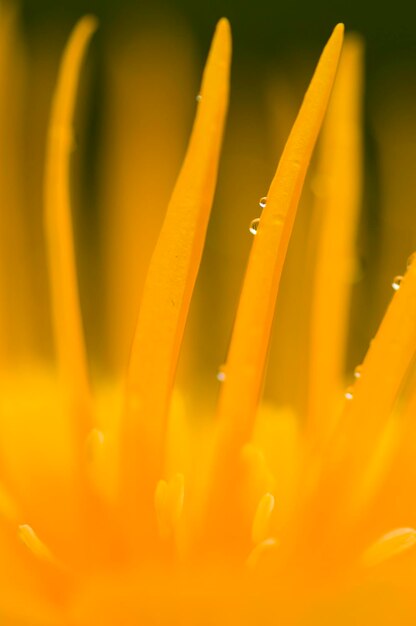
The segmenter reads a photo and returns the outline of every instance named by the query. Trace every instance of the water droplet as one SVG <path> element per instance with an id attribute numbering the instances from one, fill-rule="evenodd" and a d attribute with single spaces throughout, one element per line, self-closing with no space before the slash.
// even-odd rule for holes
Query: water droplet
<path id="1" fill-rule="evenodd" d="M 403 277 L 401 276 L 397 276 L 393 279 L 392 286 L 395 291 L 398 291 L 400 288 Z"/>
<path id="2" fill-rule="evenodd" d="M 224 365 L 221 365 L 218 370 L 216 377 L 219 382 L 223 382 L 226 380 L 226 376 L 225 367 Z"/>
<path id="3" fill-rule="evenodd" d="M 258 227 L 260 222 L 260 218 L 256 218 L 252 220 L 249 227 L 249 230 L 251 234 L 256 235 L 257 233 Z"/>
<path id="4" fill-rule="evenodd" d="M 348 387 L 344 395 L 347 400 L 352 400 L 354 396 L 353 393 L 353 391 L 351 387 Z"/>
<path id="5" fill-rule="evenodd" d="M 360 365 L 354 369 L 354 374 L 353 374 L 356 379 L 357 379 L 361 378 L 362 370 L 362 366 Z"/>
<path id="6" fill-rule="evenodd" d="M 267 196 L 260 198 L 259 202 L 259 206 L 262 208 L 265 208 L 267 203 Z"/>
<path id="7" fill-rule="evenodd" d="M 409 269 L 412 264 L 413 264 L 416 259 L 416 252 L 414 252 L 408 257 L 407 264 L 407 269 Z"/>
<path id="8" fill-rule="evenodd" d="M 199 102 L 201 102 L 202 98 L 202 95 L 200 94 L 199 93 L 196 97 L 196 101 Z"/>

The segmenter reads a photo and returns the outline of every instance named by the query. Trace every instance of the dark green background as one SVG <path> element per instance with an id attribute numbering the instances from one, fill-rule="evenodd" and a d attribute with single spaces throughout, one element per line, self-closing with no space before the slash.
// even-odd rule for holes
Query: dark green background
<path id="1" fill-rule="evenodd" d="M 22 4 L 25 23 L 33 28 L 42 28 L 45 19 L 69 23 L 84 13 L 91 12 L 98 16 L 104 29 L 111 27 L 112 20 L 126 12 L 133 12 L 139 20 L 158 13 L 169 14 L 172 20 L 179 16 L 188 20 L 198 37 L 198 41 L 205 46 L 211 36 L 214 23 L 222 16 L 228 17 L 232 24 L 237 58 L 243 58 L 247 55 L 257 57 L 276 55 L 283 49 L 297 45 L 312 45 L 320 46 L 336 22 L 343 21 L 348 29 L 359 31 L 366 39 L 370 64 L 376 59 L 404 52 L 416 55 L 416 41 L 415 28 L 416 4 L 410 0 L 383 1 L 371 2 L 364 0 L 337 1 L 325 0 L 276 1 L 266 0 L 213 0 L 202 2 L 195 0 L 179 0 L 168 2 L 139 2 L 132 0 L 23 0 Z"/>

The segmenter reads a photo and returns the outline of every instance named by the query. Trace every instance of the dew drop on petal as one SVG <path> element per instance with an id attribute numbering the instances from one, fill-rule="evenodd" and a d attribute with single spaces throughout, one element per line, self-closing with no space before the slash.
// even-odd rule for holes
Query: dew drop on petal
<path id="1" fill-rule="evenodd" d="M 226 376 L 225 367 L 224 365 L 221 365 L 218 370 L 216 377 L 219 382 L 223 382 L 226 380 Z"/>
<path id="2" fill-rule="evenodd" d="M 202 95 L 200 94 L 199 93 L 196 97 L 196 101 L 199 102 L 202 100 Z"/>
<path id="3" fill-rule="evenodd" d="M 348 387 L 344 395 L 347 400 L 352 400 L 354 396 L 353 393 L 352 387 Z"/>
<path id="4" fill-rule="evenodd" d="M 259 201 L 259 205 L 261 208 L 265 208 L 267 203 L 267 197 L 265 196 L 263 197 L 261 197 Z"/>
<path id="5" fill-rule="evenodd" d="M 260 218 L 256 218 L 252 220 L 249 227 L 249 230 L 251 234 L 256 235 L 257 233 L 258 227 L 260 222 Z"/>
<path id="6" fill-rule="evenodd" d="M 393 279 L 392 286 L 395 291 L 398 291 L 400 288 L 403 277 L 401 276 L 397 276 Z"/>
<path id="7" fill-rule="evenodd" d="M 361 377 L 362 371 L 362 367 L 363 366 L 359 365 L 354 369 L 354 374 L 353 374 L 356 379 L 362 378 Z"/>

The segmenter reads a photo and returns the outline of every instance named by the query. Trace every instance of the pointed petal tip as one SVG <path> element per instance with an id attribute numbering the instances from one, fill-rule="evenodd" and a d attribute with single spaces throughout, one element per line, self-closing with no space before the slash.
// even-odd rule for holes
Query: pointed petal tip
<path id="1" fill-rule="evenodd" d="M 322 56 L 338 61 L 342 49 L 344 38 L 344 23 L 340 23 L 335 26 L 329 39 L 324 49 Z"/>
<path id="2" fill-rule="evenodd" d="M 230 23 L 228 19 L 223 16 L 218 22 L 216 26 L 215 34 L 215 38 L 219 37 L 223 40 L 231 44 L 231 28 Z"/>
<path id="3" fill-rule="evenodd" d="M 216 29 L 218 30 L 221 29 L 230 33 L 231 29 L 229 20 L 225 17 L 221 17 L 217 23 Z"/>
<path id="4" fill-rule="evenodd" d="M 334 28 L 330 37 L 329 41 L 332 41 L 342 43 L 344 37 L 345 27 L 343 23 L 338 23 Z"/>
<path id="5" fill-rule="evenodd" d="M 213 63 L 218 66 L 218 64 L 229 69 L 231 58 L 232 47 L 231 32 L 229 21 L 225 18 L 221 18 L 217 23 L 213 37 L 206 69 Z"/>
<path id="6" fill-rule="evenodd" d="M 98 29 L 99 25 L 99 21 L 97 17 L 95 15 L 91 14 L 87 14 L 80 20 L 87 28 L 89 32 L 93 33 Z"/>

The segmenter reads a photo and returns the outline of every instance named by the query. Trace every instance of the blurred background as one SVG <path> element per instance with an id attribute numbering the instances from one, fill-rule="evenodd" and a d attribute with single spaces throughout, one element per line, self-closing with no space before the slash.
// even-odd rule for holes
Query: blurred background
<path id="1" fill-rule="evenodd" d="M 31 310 L 28 337 L 21 333 L 22 322 L 14 312 L 8 322 L 7 341 L 11 352 L 32 342 L 34 350 L 47 357 L 51 354 L 50 323 L 47 311 L 47 285 L 41 227 L 43 159 L 50 102 L 62 51 L 74 22 L 85 13 L 95 13 L 101 25 L 93 40 L 83 72 L 75 130 L 77 148 L 73 161 L 73 189 L 75 225 L 82 305 L 91 364 L 97 377 L 124 369 L 146 269 L 191 130 L 202 69 L 217 19 L 228 16 L 233 31 L 233 57 L 231 99 L 217 192 L 181 366 L 186 385 L 186 371 L 201 381 L 197 391 L 215 397 L 216 371 L 224 361 L 251 241 L 247 225 L 259 214 L 258 199 L 266 193 L 282 149 L 319 55 L 335 24 L 340 21 L 363 37 L 365 48 L 365 86 L 363 104 L 364 179 L 357 247 L 357 270 L 352 286 L 351 328 L 346 371 L 361 361 L 390 298 L 392 277 L 404 272 L 407 257 L 416 247 L 415 203 L 416 199 L 416 62 L 415 5 L 409 0 L 398 0 L 393 4 L 352 1 L 285 2 L 226 0 L 139 3 L 131 0 L 23 0 L 13 8 L 12 82 L 7 82 L 8 103 L 4 107 L 4 119 L 15 120 L 16 165 L 3 179 L 5 189 L 16 176 L 23 229 L 21 247 L 30 250 L 32 268 L 23 274 L 18 284 L 27 284 L 26 291 L 4 282 L 22 319 L 28 317 L 24 293 L 30 293 Z M 307 180 L 301 211 L 285 272 L 272 349 L 271 368 L 266 392 L 280 403 L 291 402 L 305 382 L 308 334 L 307 309 L 303 251 L 307 248 L 312 186 Z M 7 248 L 10 236 L 2 235 Z"/>
<path id="2" fill-rule="evenodd" d="M 196 37 L 202 50 L 209 40 L 213 25 L 220 17 L 225 16 L 232 21 L 237 51 L 241 60 L 275 60 L 282 50 L 305 44 L 317 46 L 336 22 L 343 21 L 349 29 L 357 30 L 365 36 L 372 61 L 376 65 L 385 56 L 397 55 L 401 52 L 415 52 L 415 39 L 413 23 L 415 12 L 414 3 L 409 0 L 399 0 L 395 3 L 363 2 L 356 0 L 341 0 L 334 2 L 323 0 L 314 3 L 305 1 L 280 3 L 267 0 L 260 0 L 254 4 L 246 0 L 211 0 L 205 3 L 188 0 L 141 2 L 133 0 L 63 0 L 58 3 L 51 0 L 23 0 L 22 7 L 25 24 L 32 29 L 44 29 L 48 21 L 63 25 L 68 24 L 87 11 L 97 15 L 106 27 L 111 28 L 111 23 L 127 14 L 136 16 L 138 22 L 149 17 L 170 17 L 173 25 L 178 19 L 186 22 Z"/>

